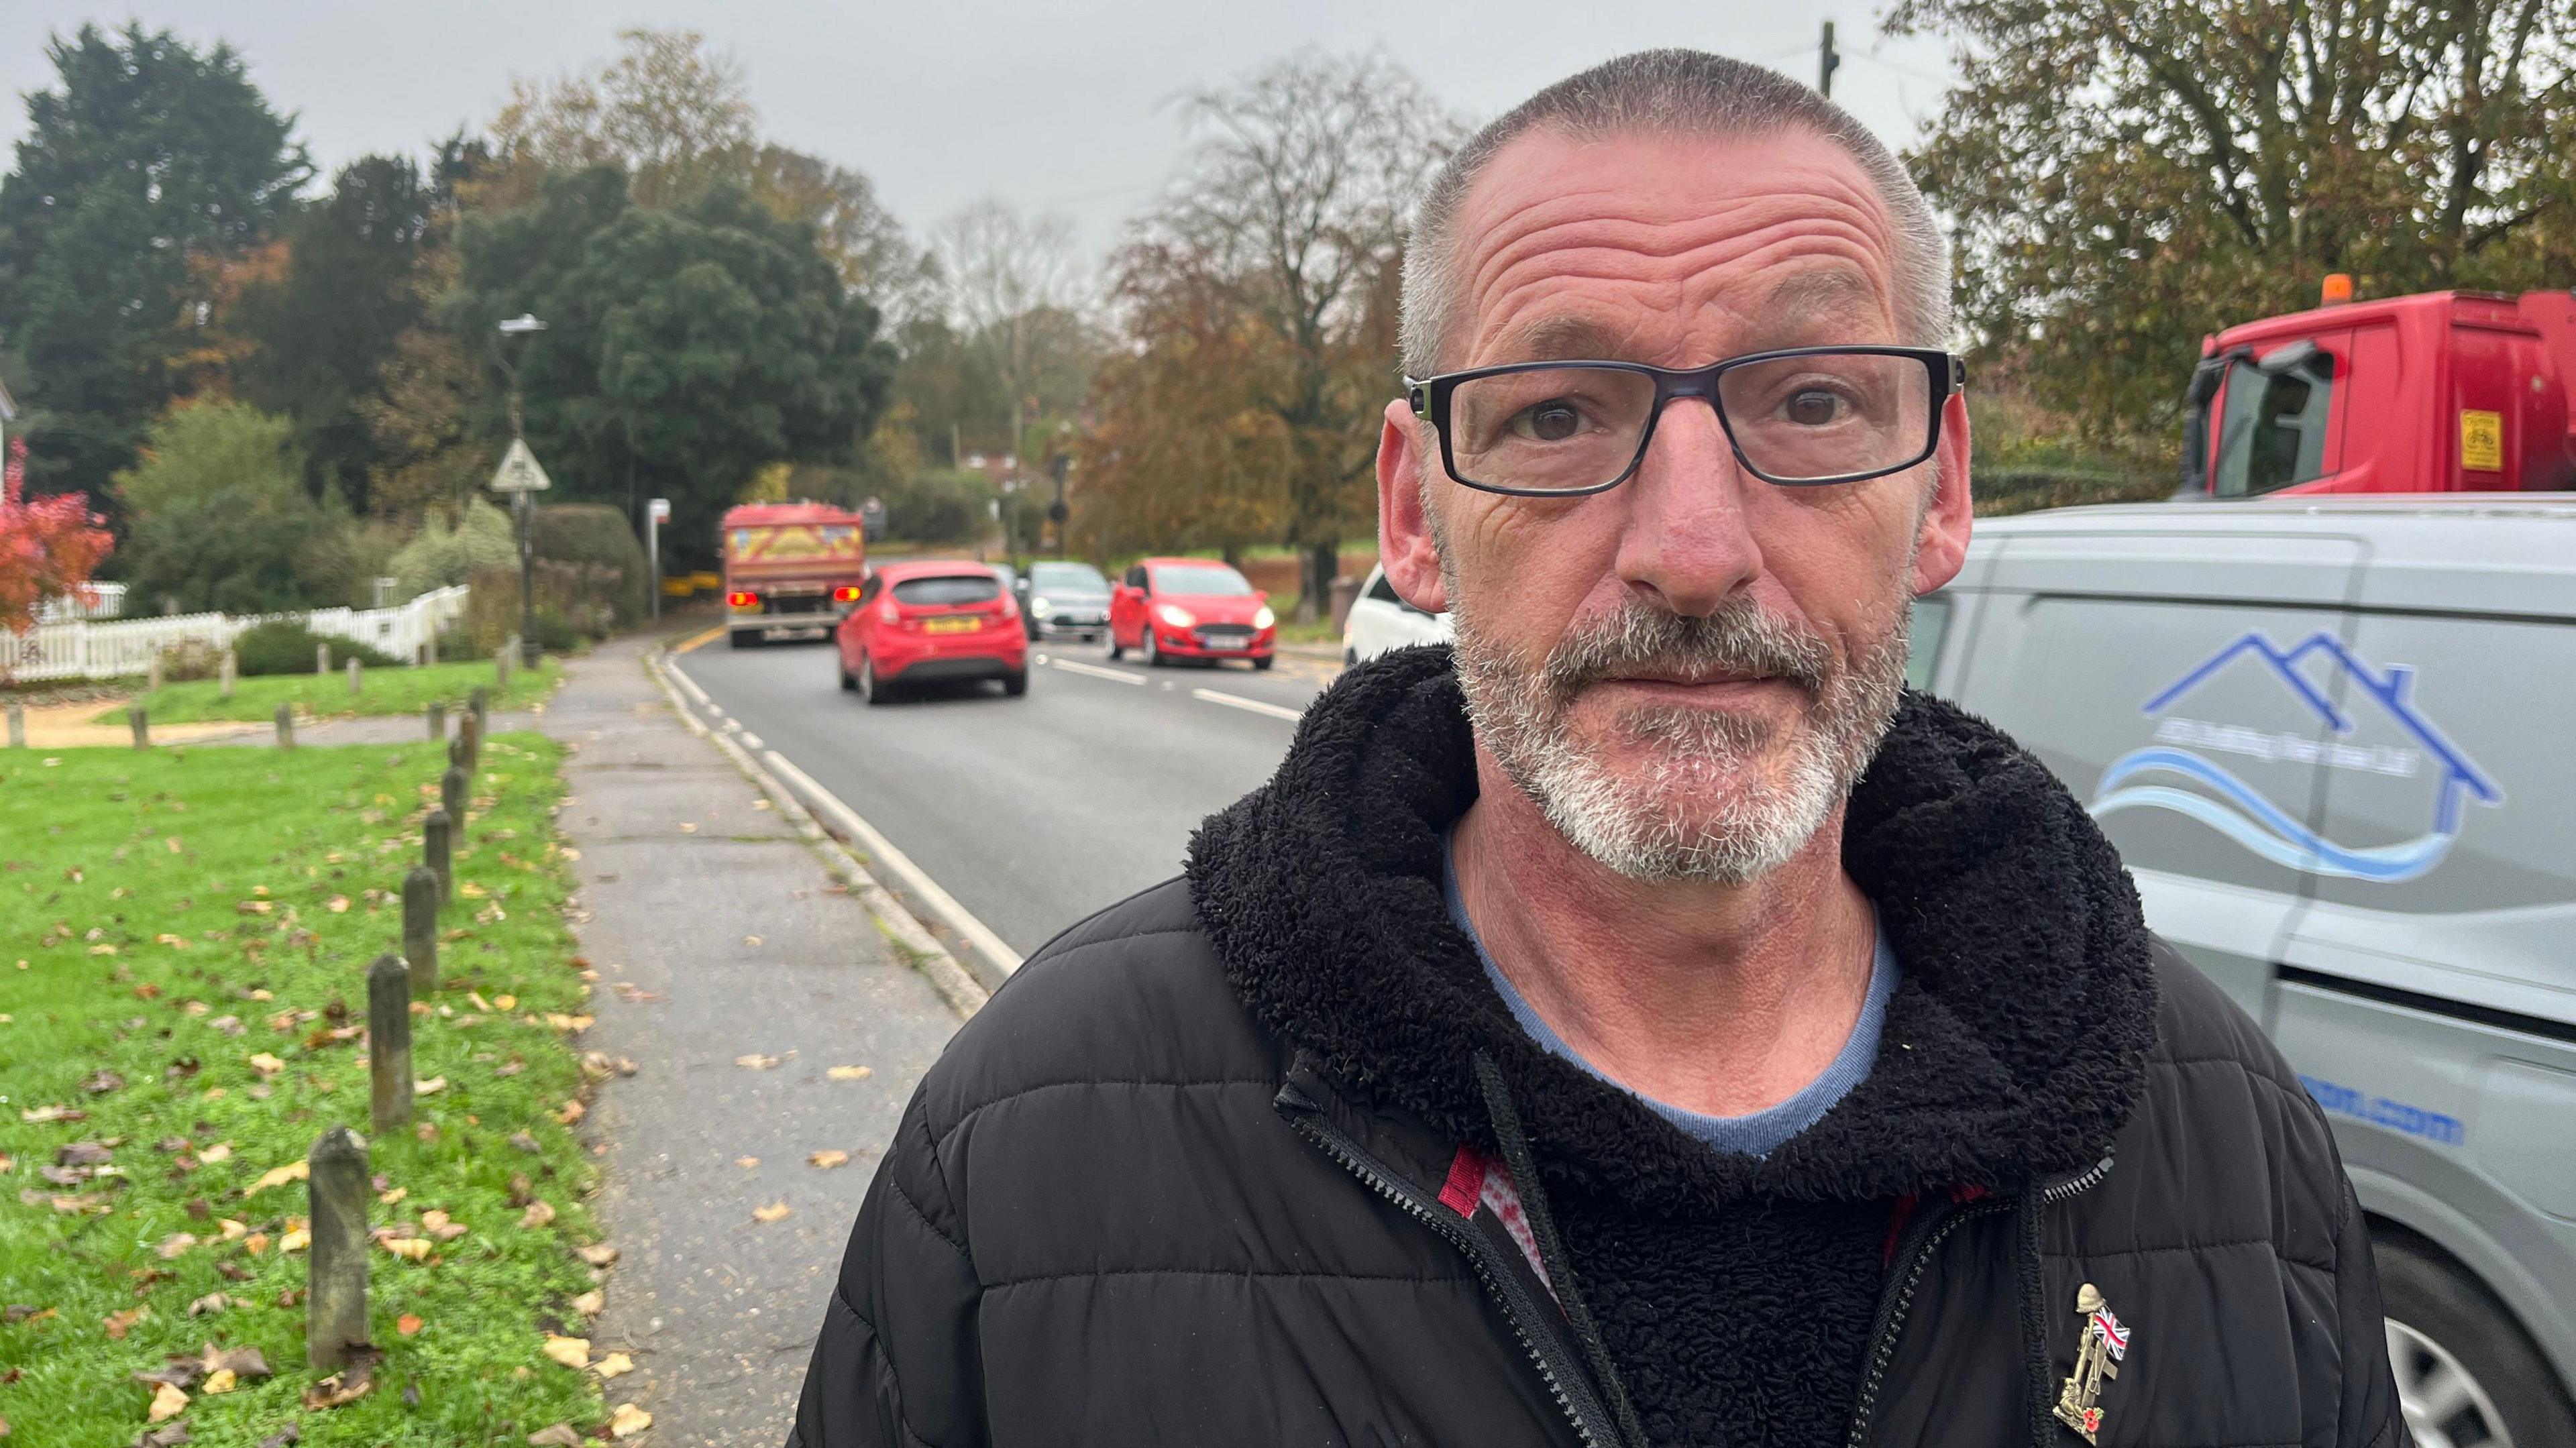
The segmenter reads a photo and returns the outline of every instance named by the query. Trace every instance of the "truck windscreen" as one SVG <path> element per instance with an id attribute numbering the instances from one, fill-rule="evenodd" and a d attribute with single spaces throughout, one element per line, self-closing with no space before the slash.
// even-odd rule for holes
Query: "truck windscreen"
<path id="1" fill-rule="evenodd" d="M 2218 497 L 2250 497 L 2312 480 L 2322 475 L 2334 377 L 2334 357 L 2317 350 L 2287 369 L 2272 369 L 2244 359 L 2230 367 L 2223 399 L 2212 491 Z"/>

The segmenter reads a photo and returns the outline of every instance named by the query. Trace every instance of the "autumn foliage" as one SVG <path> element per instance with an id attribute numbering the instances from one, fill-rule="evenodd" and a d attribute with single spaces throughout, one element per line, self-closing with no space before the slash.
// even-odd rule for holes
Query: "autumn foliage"
<path id="1" fill-rule="evenodd" d="M 0 472 L 0 628 L 21 635 L 33 628 L 37 606 L 51 598 L 84 595 L 92 572 L 112 549 L 113 540 L 83 494 L 65 494 L 30 499 L 24 496 L 25 438 L 12 437 L 5 472 Z"/>

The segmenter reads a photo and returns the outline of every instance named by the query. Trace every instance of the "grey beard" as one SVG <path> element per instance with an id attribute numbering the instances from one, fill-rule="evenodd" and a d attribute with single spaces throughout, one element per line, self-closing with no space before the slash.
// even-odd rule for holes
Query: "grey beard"
<path id="1" fill-rule="evenodd" d="M 1571 633 L 1536 664 L 1486 638 L 1452 586 L 1456 667 L 1472 725 L 1509 779 L 1578 850 L 1624 877 L 1649 882 L 1745 883 L 1777 868 L 1795 855 L 1846 799 L 1877 751 L 1894 715 L 1905 677 L 1910 609 L 1839 667 L 1825 640 L 1738 598 L 1706 618 L 1686 618 L 1630 599 L 1612 616 Z M 1620 732 L 1661 745 L 1649 768 L 1621 773 L 1570 731 L 1565 713 L 1584 688 L 1615 674 L 1641 668 L 1781 677 L 1803 690 L 1810 702 L 1777 779 L 1761 769 L 1776 730 L 1766 721 L 1664 706 L 1630 709 L 1614 721 Z M 1697 807 L 1705 785 L 1723 781 L 1715 807 Z"/>

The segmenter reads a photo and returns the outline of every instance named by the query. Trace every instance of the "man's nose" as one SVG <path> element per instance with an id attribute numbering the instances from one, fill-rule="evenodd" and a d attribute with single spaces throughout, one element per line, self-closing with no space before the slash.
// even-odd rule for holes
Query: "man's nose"
<path id="1" fill-rule="evenodd" d="M 1621 580 L 1675 614 L 1704 617 L 1761 573 L 1762 559 L 1747 510 L 1748 489 L 1770 487 L 1744 471 L 1708 399 L 1682 396 L 1665 405 L 1637 474 L 1619 489 L 1628 507 L 1616 562 Z"/>

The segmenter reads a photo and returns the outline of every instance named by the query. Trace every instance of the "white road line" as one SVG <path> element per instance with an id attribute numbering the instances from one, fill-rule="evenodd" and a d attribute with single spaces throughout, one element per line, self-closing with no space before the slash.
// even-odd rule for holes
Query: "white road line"
<path id="1" fill-rule="evenodd" d="M 748 730 L 741 730 L 740 739 L 745 747 L 756 750 L 764 749 L 765 745 L 761 738 Z"/>
<path id="2" fill-rule="evenodd" d="M 1208 702 L 1294 722 L 1302 718 L 1302 711 L 1207 688 L 1193 688 L 1192 697 Z"/>
<path id="3" fill-rule="evenodd" d="M 1050 666 L 1084 675 L 1140 686 L 1148 682 L 1145 677 L 1123 671 L 1062 659 L 1050 659 Z"/>
<path id="4" fill-rule="evenodd" d="M 1017 970 L 1023 959 L 897 847 L 837 797 L 773 749 L 762 755 L 769 765 L 799 790 L 816 810 L 847 833 L 853 843 L 865 853 L 871 866 L 880 866 L 894 874 L 904 886 L 968 940 L 983 957 L 1005 976 Z"/>
<path id="5" fill-rule="evenodd" d="M 667 666 L 670 674 L 678 681 L 681 686 L 700 706 L 712 709 L 714 707 L 709 696 L 682 671 L 675 666 Z"/>
<path id="6" fill-rule="evenodd" d="M 743 733 L 743 726 L 735 719 L 726 715 L 722 720 L 722 728 L 729 733 Z"/>

